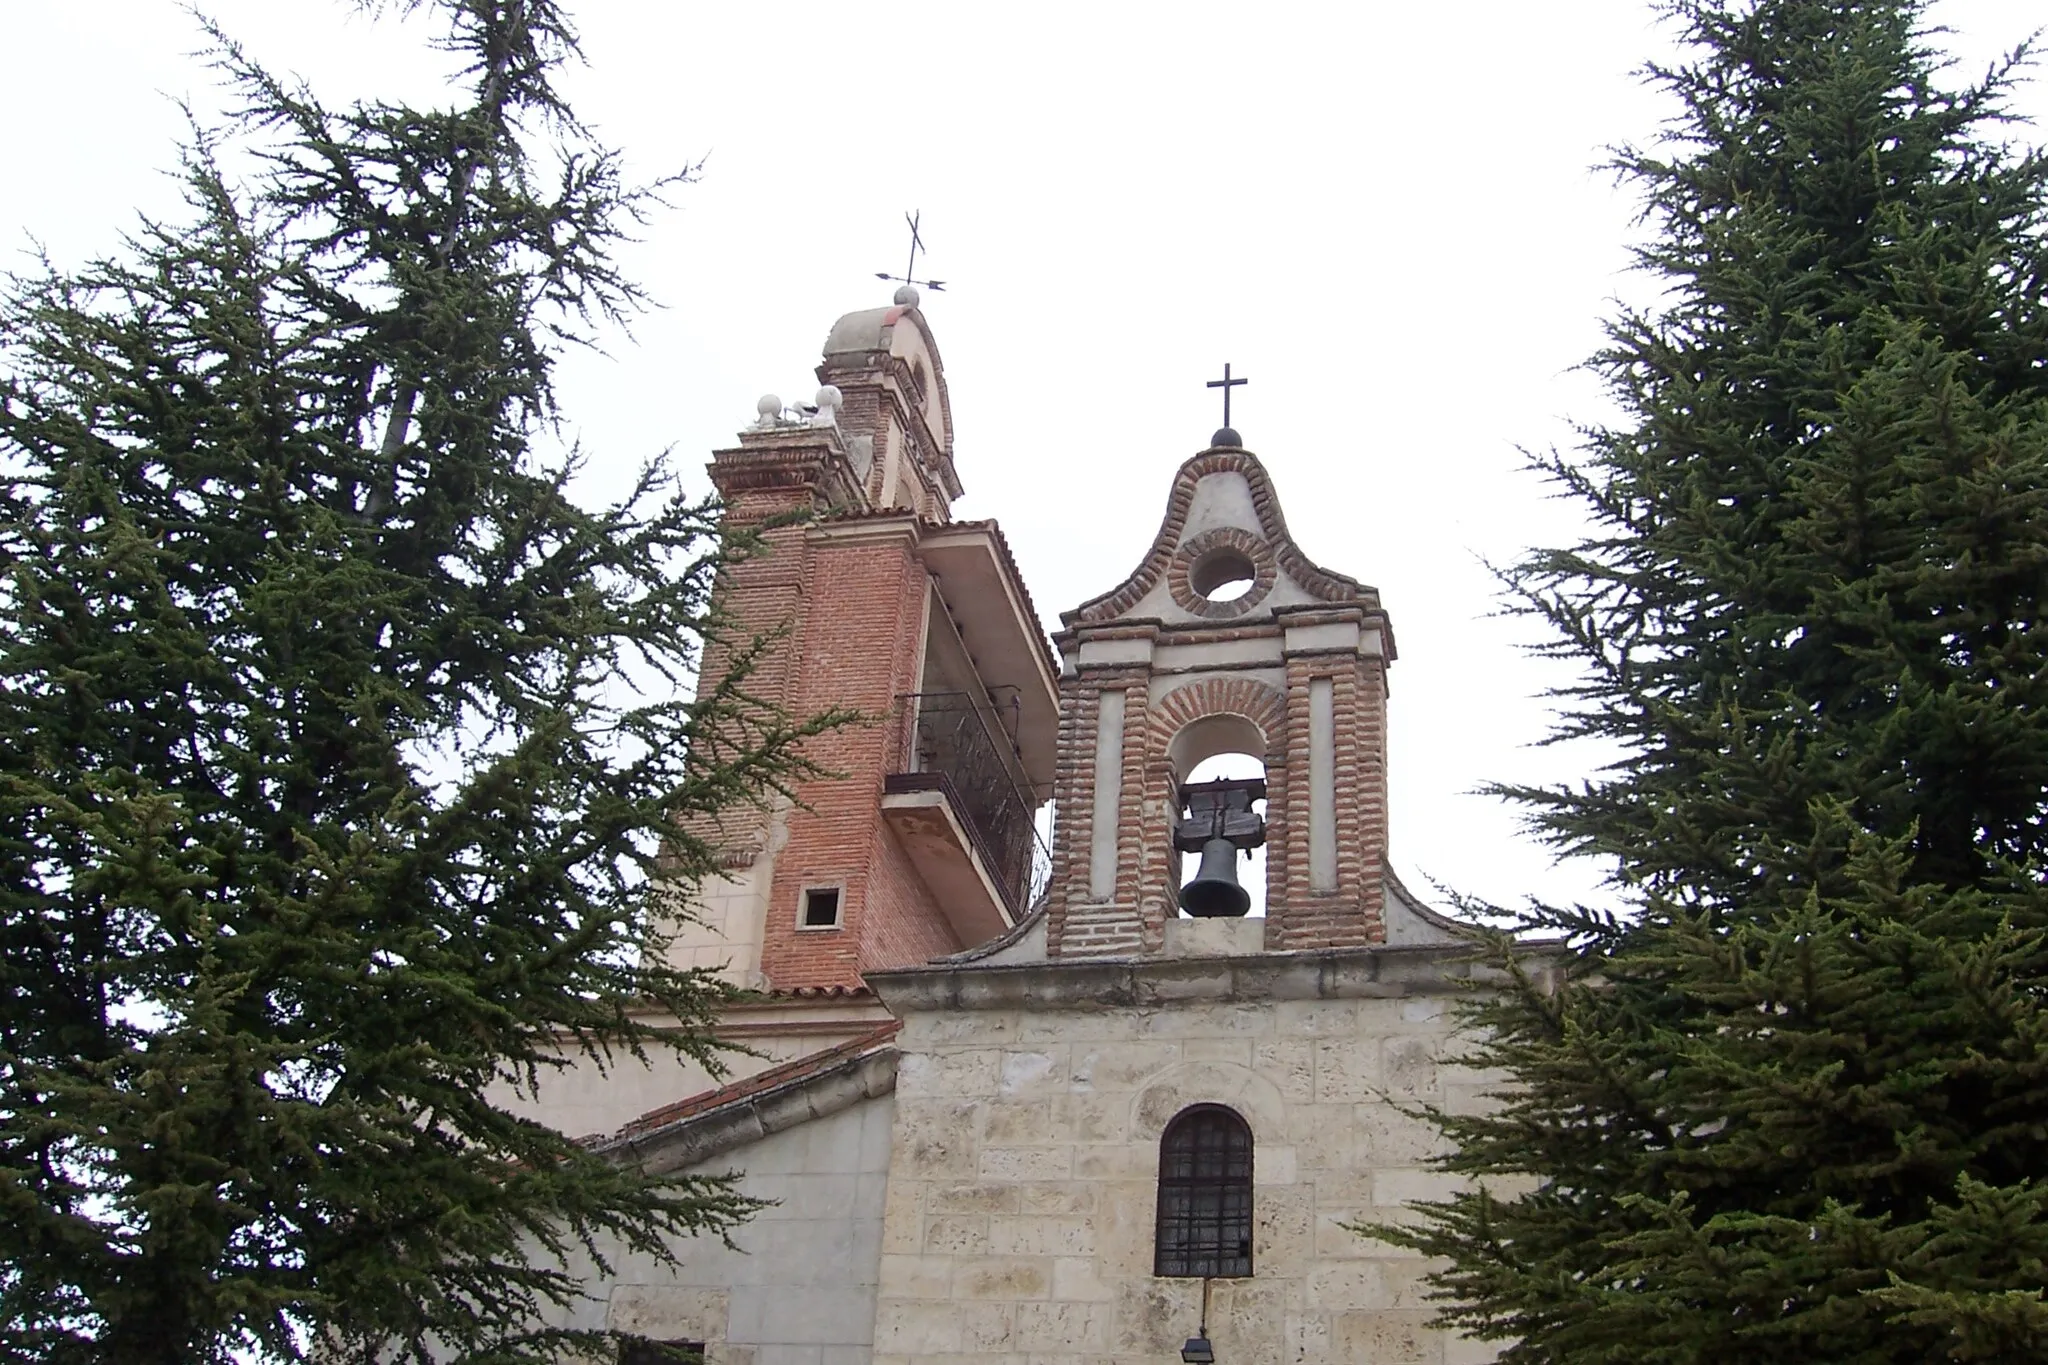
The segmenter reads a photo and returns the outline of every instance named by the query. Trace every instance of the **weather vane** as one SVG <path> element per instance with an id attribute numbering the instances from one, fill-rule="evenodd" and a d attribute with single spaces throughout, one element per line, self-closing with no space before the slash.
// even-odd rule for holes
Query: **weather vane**
<path id="1" fill-rule="evenodd" d="M 914 279 L 916 257 L 923 247 L 919 231 L 922 210 L 915 213 L 906 213 L 905 217 L 910 229 L 910 254 L 905 276 L 897 276 L 884 272 L 877 272 L 877 278 L 916 287 L 921 287 L 937 292 L 944 291 L 944 282 L 939 280 L 920 280 Z"/>
<path id="2" fill-rule="evenodd" d="M 1230 364 L 1226 363 L 1223 378 L 1206 382 L 1206 387 L 1223 389 L 1223 425 L 1212 438 L 1212 444 L 1219 446 L 1240 444 L 1240 439 L 1231 425 L 1231 388 L 1248 384 L 1248 379 L 1243 377 L 1232 378 Z"/>

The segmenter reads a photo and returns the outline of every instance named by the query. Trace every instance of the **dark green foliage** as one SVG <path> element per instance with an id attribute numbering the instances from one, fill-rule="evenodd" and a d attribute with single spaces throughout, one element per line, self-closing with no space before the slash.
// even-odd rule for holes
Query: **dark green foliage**
<path id="1" fill-rule="evenodd" d="M 260 172 L 246 191 L 221 169 L 231 146 L 200 135 L 186 165 L 189 218 L 145 229 L 122 259 L 16 281 L 0 312 L 0 563 L 0 1358 L 24 1361 L 195 1361 L 298 1356 L 370 1358 L 552 1359 L 569 1342 L 532 1331 L 532 1309 L 576 1289 L 553 1255 L 613 1244 L 660 1253 L 666 1234 L 727 1228 L 751 1208 L 725 1181 L 650 1182 L 505 1107 L 570 1056 L 590 1065 L 671 1048 L 716 1067 L 708 1025 L 723 996 L 714 981 L 664 965 L 674 899 L 649 874 L 686 886 L 715 865 L 687 820 L 759 798 L 804 769 L 796 747 L 832 717 L 795 725 L 745 695 L 746 669 L 694 704 L 675 702 L 707 630 L 713 517 L 656 461 L 619 505 L 588 511 L 534 444 L 553 429 L 553 350 L 639 302 L 608 256 L 648 201 L 583 134 L 549 84 L 575 39 L 553 0 L 436 0 L 467 91 L 449 111 L 375 105 L 337 112 L 270 78 L 217 33 L 219 63 L 241 97 L 232 150 Z"/>
<path id="2" fill-rule="evenodd" d="M 1448 1321 L 1511 1345 L 1506 1359 L 1533 1362 L 1899 1362 L 2048 1359 L 2048 660 L 2048 320 L 2043 225 L 2048 165 L 2000 142 L 1999 94 L 2020 58 L 1973 87 L 1946 90 L 1916 3 L 1675 0 L 1692 57 L 1654 76 L 1683 106 L 1663 153 L 1625 151 L 1619 164 L 1645 191 L 1654 236 L 1640 260 L 1666 290 L 1654 309 L 1621 313 L 1596 364 L 1629 418 L 1544 469 L 1590 511 L 1598 531 L 1583 545 L 1535 555 L 1508 575 L 1518 600 L 1557 632 L 1549 652 L 1583 666 L 1583 684 L 1566 692 L 1562 735 L 1611 742 L 1623 756 L 1576 790 L 1513 790 L 1555 847 L 1614 861 L 1630 914 L 1535 910 L 1524 926 L 1564 941 L 1553 961 L 1474 1014 L 1491 1036 L 1474 1053 L 1513 1082 L 1491 1116 L 1436 1116 L 1455 1146 L 1443 1167 L 1491 1183 L 1375 1234 L 1450 1260 L 1434 1279 Z"/>

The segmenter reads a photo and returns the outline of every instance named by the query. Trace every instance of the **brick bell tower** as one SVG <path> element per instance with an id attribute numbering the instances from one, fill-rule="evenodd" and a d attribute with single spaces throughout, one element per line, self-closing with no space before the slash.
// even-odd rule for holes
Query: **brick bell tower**
<path id="1" fill-rule="evenodd" d="M 1010 930 L 1029 910 L 1049 870 L 1034 818 L 1051 791 L 1058 724 L 1057 667 L 996 523 L 953 521 L 950 506 L 961 493 L 944 368 L 915 288 L 903 288 L 891 306 L 849 313 L 834 323 L 823 349 L 817 407 L 790 411 L 770 395 L 735 447 L 715 452 L 710 468 L 730 528 L 762 527 L 767 550 L 729 568 L 717 589 L 739 639 L 776 635 L 746 686 L 799 717 L 842 705 L 873 719 L 826 734 L 806 750 L 830 775 L 801 783 L 796 802 L 736 814 L 712 836 L 722 847 L 726 874 L 701 888 L 692 910 L 699 919 L 675 948 L 682 965 L 708 966 L 783 1003 L 772 1028 L 786 1028 L 796 1002 L 871 1003 L 861 973 L 971 949 Z M 703 666 L 707 686 L 731 667 L 730 650 L 710 648 Z"/>
<path id="2" fill-rule="evenodd" d="M 1252 932 L 1265 951 L 1372 946 L 1388 941 L 1387 896 L 1404 896 L 1386 871 L 1385 706 L 1394 639 L 1376 590 L 1311 563 L 1292 540 L 1266 469 L 1227 426 L 1176 473 L 1161 527 L 1138 569 L 1118 587 L 1066 613 L 1056 642 L 1065 660 L 1055 819 L 1058 836 L 1044 949 L 1053 960 L 1160 953 L 1181 913 L 1181 854 L 1229 828 L 1241 846 L 1265 839 L 1268 899 L 1262 932 L 1247 922 L 1227 936 L 1241 945 Z M 1238 783 L 1234 812 L 1221 810 L 1229 795 L 1186 785 L 1197 764 L 1223 753 L 1243 753 L 1263 762 L 1264 822 L 1248 813 L 1256 784 Z M 1227 845 L 1211 844 L 1226 877 L 1235 856 Z"/>

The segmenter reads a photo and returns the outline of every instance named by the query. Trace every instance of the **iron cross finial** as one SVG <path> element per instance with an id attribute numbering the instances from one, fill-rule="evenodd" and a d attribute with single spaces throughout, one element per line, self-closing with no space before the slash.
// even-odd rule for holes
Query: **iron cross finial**
<path id="1" fill-rule="evenodd" d="M 1228 430 L 1231 426 L 1231 388 L 1248 384 L 1248 379 L 1243 377 L 1231 378 L 1231 365 L 1226 362 L 1223 379 L 1207 381 L 1206 387 L 1223 389 L 1223 427 Z"/>
<path id="2" fill-rule="evenodd" d="M 921 210 L 904 214 L 910 230 L 910 242 L 909 259 L 904 276 L 895 276 L 885 272 L 876 272 L 877 278 L 910 286 L 927 288 L 935 292 L 943 292 L 945 282 L 938 280 L 918 280 L 914 278 L 916 257 L 924 248 L 920 234 Z"/>

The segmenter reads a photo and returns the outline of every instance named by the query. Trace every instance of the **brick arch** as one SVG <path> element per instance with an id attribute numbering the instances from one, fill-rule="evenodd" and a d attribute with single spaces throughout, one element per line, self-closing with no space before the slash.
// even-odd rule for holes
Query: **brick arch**
<path id="1" fill-rule="evenodd" d="M 1239 678 L 1211 678 L 1183 685 L 1164 696 L 1150 708 L 1151 751 L 1162 758 L 1174 737 L 1190 723 L 1215 715 L 1238 715 L 1252 722 L 1265 737 L 1266 751 L 1262 759 L 1270 766 L 1286 757 L 1287 702 L 1280 691 L 1260 682 Z"/>

